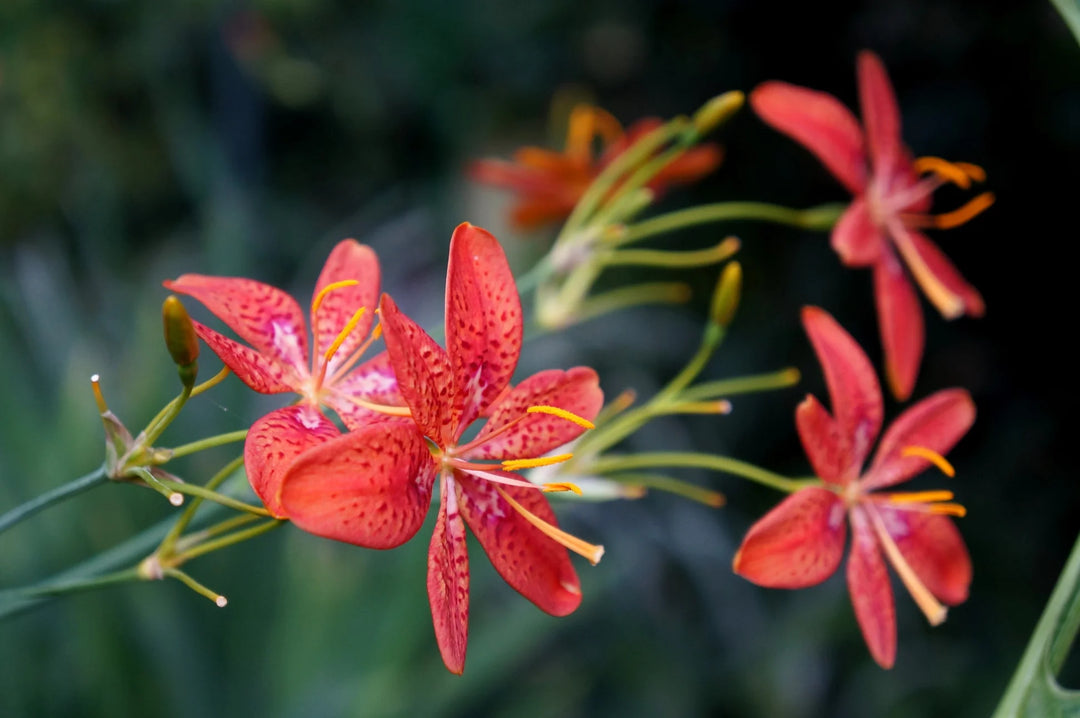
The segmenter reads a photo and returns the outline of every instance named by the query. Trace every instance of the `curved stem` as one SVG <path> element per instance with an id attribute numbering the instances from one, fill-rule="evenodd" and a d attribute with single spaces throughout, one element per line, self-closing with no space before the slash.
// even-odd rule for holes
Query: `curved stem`
<path id="1" fill-rule="evenodd" d="M 787 493 L 792 493 L 809 485 L 815 485 L 821 482 L 816 479 L 808 481 L 791 479 L 774 473 L 743 461 L 716 455 L 687 452 L 655 452 L 621 456 L 613 455 L 597 459 L 589 468 L 594 472 L 600 474 L 608 474 L 619 471 L 663 467 L 679 467 L 711 469 L 739 476 Z"/>
<path id="2" fill-rule="evenodd" d="M 210 448 L 244 440 L 249 431 L 245 429 L 209 437 L 173 448 L 170 460 L 183 456 L 201 451 Z"/>
<path id="3" fill-rule="evenodd" d="M 202 498 L 196 497 L 185 509 L 183 513 L 166 535 L 159 546 L 159 551 L 171 551 L 174 544 L 193 519 L 202 502 Z M 244 463 L 242 455 L 232 460 L 226 465 L 206 483 L 205 488 L 209 490 L 215 490 Z"/>
<path id="4" fill-rule="evenodd" d="M 186 483 L 159 479 L 159 483 L 168 489 L 175 492 L 194 496 L 214 502 L 230 508 L 261 516 L 271 516 L 266 509 L 252 505 L 203 487 Z"/>
<path id="5" fill-rule="evenodd" d="M 629 226 L 619 240 L 619 244 L 628 244 L 657 234 L 661 234 L 689 227 L 723 221 L 740 220 L 751 220 L 768 221 L 813 230 L 828 230 L 833 226 L 846 206 L 832 203 L 804 210 L 798 210 L 768 203 L 754 202 L 724 202 L 693 207 L 657 216 Z"/>
<path id="6" fill-rule="evenodd" d="M 285 519 L 273 519 L 256 526 L 229 534 L 215 540 L 205 542 L 177 554 L 175 560 L 178 565 L 191 559 L 252 538 L 277 528 L 286 523 Z"/>
<path id="7" fill-rule="evenodd" d="M 97 469 L 85 475 L 63 485 L 55 488 L 0 515 L 0 533 L 38 512 L 52 505 L 77 495 L 96 486 L 106 483 L 108 479 L 104 464 Z"/>

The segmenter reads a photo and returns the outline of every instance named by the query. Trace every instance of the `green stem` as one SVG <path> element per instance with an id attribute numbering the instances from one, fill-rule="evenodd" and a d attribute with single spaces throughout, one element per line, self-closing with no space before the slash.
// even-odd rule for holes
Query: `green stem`
<path id="1" fill-rule="evenodd" d="M 796 368 L 787 368 L 776 372 L 702 383 L 686 390 L 680 395 L 680 399 L 688 401 L 697 401 L 746 393 L 785 388 L 798 384 L 801 375 Z"/>
<path id="2" fill-rule="evenodd" d="M 167 480 L 158 480 L 162 485 L 168 489 L 175 492 L 194 496 L 214 502 L 230 508 L 261 516 L 270 516 L 269 512 L 264 508 L 252 505 L 203 487 L 186 483 Z"/>
<path id="3" fill-rule="evenodd" d="M 665 467 L 703 468 L 733 474 L 787 493 L 792 493 L 807 486 L 821 484 L 817 479 L 807 481 L 790 479 L 745 462 L 727 457 L 691 452 L 654 452 L 622 456 L 614 455 L 599 458 L 592 463 L 590 469 L 597 474 L 609 474 L 620 471 Z"/>
<path id="4" fill-rule="evenodd" d="M 667 492 L 713 507 L 720 507 L 726 502 L 722 493 L 671 477 L 657 474 L 648 474 L 628 473 L 609 476 L 607 478 L 613 481 Z"/>
<path id="5" fill-rule="evenodd" d="M 812 230 L 828 230 L 833 226 L 846 206 L 832 203 L 804 210 L 798 210 L 767 203 L 753 202 L 724 202 L 693 207 L 657 216 L 629 226 L 619 240 L 619 244 L 629 244 L 654 235 L 666 233 L 689 227 L 723 221 L 740 220 L 757 220 L 774 222 Z"/>
<path id="6" fill-rule="evenodd" d="M 1023 656 L 994 714 L 994 718 L 1009 718 L 1022 715 L 1047 715 L 1041 711 L 1050 708 L 1041 704 L 1039 692 L 1048 690 L 1075 701 L 1080 701 L 1080 692 L 1062 690 L 1054 679 L 1062 669 L 1080 625 L 1080 537 L 1078 537 L 1059 579 L 1037 624 Z M 1048 678 L 1052 686 L 1037 685 Z"/>
<path id="7" fill-rule="evenodd" d="M 168 551 L 158 550 L 158 555 L 174 555 L 182 553 L 205 542 L 212 537 L 221 535 L 233 530 L 261 520 L 262 517 L 251 514 L 241 514 L 234 517 L 208 527 L 202 530 L 186 536 L 175 542 L 174 547 L 169 547 Z"/>
<path id="8" fill-rule="evenodd" d="M 170 551 L 177 540 L 193 519 L 202 502 L 202 498 L 196 497 L 185 509 L 180 517 L 166 535 L 160 545 L 158 551 Z M 228 463 L 206 483 L 205 488 L 209 490 L 215 490 L 244 463 L 242 454 Z"/>
<path id="9" fill-rule="evenodd" d="M 176 447 L 172 449 L 171 459 L 173 459 L 207 449 L 244 440 L 248 434 L 248 430 L 240 430 L 206 438 Z"/>
<path id="10" fill-rule="evenodd" d="M 40 598 L 51 597 L 100 588 L 121 583 L 143 580 L 136 567 L 126 569 L 92 578 L 43 583 L 13 590 L 9 592 L 18 596 L 25 600 L 32 600 Z"/>
<path id="11" fill-rule="evenodd" d="M 146 438 L 141 442 L 142 446 L 148 447 L 153 445 L 163 432 L 178 415 L 192 393 L 192 388 L 185 386 L 177 397 L 171 401 L 155 416 L 141 434 Z"/>
<path id="12" fill-rule="evenodd" d="M 0 515 L 0 533 L 38 512 L 108 481 L 105 466 L 103 465 L 97 469 L 81 477 L 55 488 Z"/>
<path id="13" fill-rule="evenodd" d="M 283 525 L 286 521 L 282 519 L 274 519 L 267 522 L 251 528 L 229 534 L 213 541 L 205 542 L 177 554 L 174 560 L 177 565 L 197 557 L 255 537 Z"/>

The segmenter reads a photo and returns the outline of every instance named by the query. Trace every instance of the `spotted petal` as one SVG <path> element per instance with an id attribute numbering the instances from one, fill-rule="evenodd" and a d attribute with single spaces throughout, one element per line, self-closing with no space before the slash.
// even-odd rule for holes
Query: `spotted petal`
<path id="1" fill-rule="evenodd" d="M 900 115 L 893 89 L 883 64 L 877 55 L 869 51 L 861 51 L 857 59 L 857 71 L 861 111 L 866 131 L 867 149 L 876 173 L 892 174 L 905 156 L 906 152 L 902 144 L 900 124 Z"/>
<path id="2" fill-rule="evenodd" d="M 857 506 L 851 510 L 853 541 L 847 567 L 847 582 L 856 617 L 871 654 L 877 663 L 884 668 L 891 668 L 895 661 L 896 645 L 896 626 L 894 601 L 888 573 L 875 536 L 863 509 Z"/>
<path id="3" fill-rule="evenodd" d="M 390 421 L 367 426 L 322 443 L 300 455 L 288 470 L 281 483 L 280 500 L 285 512 L 298 527 L 313 534 L 370 548 L 385 549 L 397 546 L 411 538 L 421 526 L 428 509 L 435 468 L 425 441 L 411 421 Z"/>
<path id="4" fill-rule="evenodd" d="M 846 532 L 843 503 L 833 491 L 809 486 L 790 495 L 751 527 L 733 561 L 733 568 L 736 573 L 756 584 L 769 587 L 794 589 L 816 585 L 835 573 L 842 557 Z"/>
<path id="5" fill-rule="evenodd" d="M 527 414 L 527 408 L 539 405 L 554 406 L 591 421 L 602 407 L 603 397 L 595 371 L 585 367 L 576 367 L 567 371 L 549 370 L 532 375 L 510 391 L 494 405 L 491 417 L 476 439 L 480 447 L 470 452 L 470 458 L 497 459 L 533 458 L 544 454 L 576 438 L 585 429 L 564 418 L 542 413 Z M 496 434 L 508 424 L 520 419 L 511 428 L 485 442 L 485 438 Z"/>
<path id="6" fill-rule="evenodd" d="M 885 363 L 885 373 L 891 391 L 898 400 L 906 401 L 913 391 L 923 355 L 925 336 L 923 314 L 917 293 L 892 249 L 886 249 L 873 271 L 875 304 L 877 312 Z"/>
<path id="7" fill-rule="evenodd" d="M 193 297 L 202 303 L 240 337 L 265 356 L 300 373 L 306 371 L 308 357 L 306 324 L 299 306 L 291 296 L 272 286 L 245 278 L 218 277 L 195 274 L 185 274 L 175 280 L 163 282 L 164 286 L 173 291 Z"/>
<path id="8" fill-rule="evenodd" d="M 384 295 L 380 304 L 385 343 L 390 362 L 397 378 L 399 391 L 412 412 L 412 417 L 421 431 L 444 447 L 456 441 L 461 411 L 459 398 L 455 392 L 450 361 L 445 351 L 418 325 L 398 309 L 391 297 Z"/>
<path id="9" fill-rule="evenodd" d="M 880 430 L 883 414 L 883 401 L 875 372 L 868 358 L 852 337 L 825 311 L 815 307 L 805 307 L 802 312 L 803 324 L 823 369 L 840 440 L 845 443 L 849 469 L 857 469 L 862 466 Z"/>
<path id="10" fill-rule="evenodd" d="M 966 546 L 953 520 L 946 516 L 932 514 L 916 510 L 902 510 L 879 505 L 878 510 L 886 527 L 908 564 L 933 595 L 946 604 L 956 605 L 966 601 L 972 577 L 972 563 Z"/>
<path id="11" fill-rule="evenodd" d="M 336 411 L 350 431 L 375 421 L 380 421 L 386 419 L 386 414 L 370 410 L 352 400 L 356 398 L 373 403 L 388 406 L 405 406 L 405 401 L 400 392 L 397 380 L 390 362 L 388 353 L 384 351 L 351 370 L 343 379 L 335 382 L 332 393 L 324 397 L 324 403 Z"/>
<path id="12" fill-rule="evenodd" d="M 495 237 L 486 231 L 464 222 L 456 228 L 451 240 L 446 292 L 446 331 L 447 351 L 453 371 L 455 392 L 462 401 L 461 425 L 466 426 L 483 413 L 495 398 L 506 388 L 517 365 L 522 339 L 522 315 L 519 294 L 504 253 Z"/>
<path id="13" fill-rule="evenodd" d="M 429 548 L 427 588 L 437 642 L 445 665 L 452 672 L 459 675 L 463 672 L 467 647 L 469 600 L 469 568 L 464 524 L 458 509 L 456 490 L 452 480 L 442 480 L 442 504 Z"/>
<path id="14" fill-rule="evenodd" d="M 352 239 L 347 239 L 338 243 L 331 252 L 316 283 L 313 298 L 319 295 L 326 286 L 341 281 L 356 280 L 359 284 L 332 289 L 321 300 L 317 313 L 312 317 L 316 348 L 319 354 L 324 354 L 341 332 L 355 312 L 361 308 L 367 309 L 354 328 L 339 347 L 328 369 L 330 373 L 342 362 L 366 339 L 373 321 L 379 297 L 380 271 L 378 261 L 374 251 Z"/>
<path id="15" fill-rule="evenodd" d="M 457 477 L 459 507 L 462 515 L 498 572 L 508 584 L 547 613 L 558 616 L 567 615 L 576 609 L 581 601 L 580 584 L 566 549 L 531 524 L 499 495 L 492 482 L 477 479 L 458 472 Z M 501 490 L 531 513 L 553 526 L 558 524 L 547 500 L 539 490 L 510 486 L 500 486 Z"/>
<path id="16" fill-rule="evenodd" d="M 864 191 L 867 181 L 867 161 L 862 130 L 853 114 L 832 95 L 778 81 L 771 81 L 760 84 L 750 95 L 750 104 L 760 118 L 775 129 L 787 135 L 810 150 L 852 194 L 859 195 Z"/>
<path id="17" fill-rule="evenodd" d="M 340 435 L 338 428 L 316 408 L 305 405 L 295 405 L 271 412 L 255 422 L 249 431 L 244 445 L 244 463 L 249 482 L 270 513 L 278 518 L 288 518 L 288 511 L 281 505 L 280 495 L 281 485 L 284 477 L 297 458 L 307 450 L 324 443 Z"/>
<path id="18" fill-rule="evenodd" d="M 235 341 L 193 320 L 193 324 L 197 334 L 231 371 L 248 386 L 257 392 L 270 394 L 294 391 L 299 389 L 307 372 L 305 367 L 301 375 L 294 367 L 275 360 L 245 345 Z"/>
<path id="19" fill-rule="evenodd" d="M 941 455 L 946 455 L 974 423 L 976 411 L 975 406 L 967 391 L 960 389 L 950 389 L 940 391 L 911 406 L 896 419 L 884 434 L 873 463 L 862 481 L 863 490 L 877 489 L 901 483 L 930 467 L 928 460 L 920 456 L 903 456 L 904 449 L 913 446 L 925 448 Z"/>

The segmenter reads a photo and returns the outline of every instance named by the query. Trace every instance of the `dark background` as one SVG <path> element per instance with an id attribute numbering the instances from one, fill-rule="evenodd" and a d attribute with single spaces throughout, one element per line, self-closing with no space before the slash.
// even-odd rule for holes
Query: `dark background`
<path id="1" fill-rule="evenodd" d="M 472 633 L 465 677 L 446 674 L 434 645 L 423 582 L 428 533 L 386 554 L 330 543 L 289 528 L 187 566 L 195 576 L 231 599 L 223 611 L 174 582 L 127 586 L 66 599 L 0 624 L 0 715 L 157 715 L 830 716 L 987 715 L 997 703 L 1080 526 L 1065 421 L 1075 403 L 1075 369 L 1064 338 L 1074 334 L 1073 266 L 1064 253 L 1074 239 L 1080 50 L 1049 3 L 879 2 L 868 3 L 642 2 L 345 2 L 329 0 L 40 2 L 8 0 L 0 13 L 0 511 L 94 468 L 101 460 L 101 436 L 87 378 L 98 371 L 113 409 L 136 430 L 174 393 L 176 380 L 159 338 L 160 281 L 187 271 L 250 276 L 291 289 L 303 302 L 327 252 L 342 237 L 355 236 L 380 252 L 386 289 L 431 327 L 439 323 L 447 238 L 463 219 L 494 230 L 522 272 L 543 249 L 546 233 L 523 239 L 507 228 L 504 195 L 468 185 L 461 172 L 469 158 L 508 153 L 520 143 L 560 145 L 548 116 L 553 97 L 591 98 L 623 120 L 688 113 L 714 94 L 777 78 L 831 92 L 855 106 L 855 53 L 867 47 L 881 54 L 898 93 L 906 140 L 915 152 L 982 164 L 999 202 L 981 218 L 935 238 L 987 300 L 987 318 L 946 323 L 927 304 L 928 350 L 915 398 L 958 384 L 974 394 L 980 419 L 951 456 L 960 474 L 950 485 L 970 511 L 961 524 L 976 566 L 971 599 L 932 630 L 896 583 L 900 641 L 896 669 L 877 669 L 862 643 L 841 577 L 797 593 L 758 589 L 730 573 L 730 560 L 743 532 L 779 495 L 727 476 L 687 473 L 685 478 L 726 491 L 731 503 L 720 512 L 668 496 L 563 508 L 562 522 L 609 550 L 599 567 L 580 566 L 586 601 L 569 619 L 549 619 L 504 586 L 474 544 Z M 802 304 L 829 308 L 880 363 L 868 273 L 841 268 L 824 235 L 764 225 L 736 224 L 674 235 L 667 246 L 700 248 L 733 231 L 744 239 L 745 301 L 730 338 L 706 371 L 707 379 L 796 365 L 805 373 L 799 388 L 741 399 L 730 417 L 658 422 L 633 440 L 636 447 L 709 449 L 792 475 L 808 473 L 790 419 L 804 392 L 824 389 L 796 319 Z M 687 276 L 699 291 L 688 309 L 624 312 L 530 343 L 521 372 L 583 362 L 597 367 L 609 397 L 630 385 L 648 397 L 693 351 L 714 273 Z M 0 536 L 0 586 L 40 579 L 120 541 L 169 513 L 160 496 L 121 485 L 98 489 Z M 753 198 L 797 207 L 847 199 L 844 191 L 809 154 L 745 111 L 718 134 L 728 151 L 723 167 L 703 184 L 665 197 L 662 207 Z M 281 397 L 257 400 L 234 380 L 191 405 L 162 441 L 168 444 L 244 427 Z M 177 469 L 193 480 L 208 476 L 235 453 L 227 448 L 194 457 Z M 966 196 L 942 191 L 940 207 L 957 207 Z M 1080 668 L 1071 664 L 1064 682 L 1076 686 Z"/>

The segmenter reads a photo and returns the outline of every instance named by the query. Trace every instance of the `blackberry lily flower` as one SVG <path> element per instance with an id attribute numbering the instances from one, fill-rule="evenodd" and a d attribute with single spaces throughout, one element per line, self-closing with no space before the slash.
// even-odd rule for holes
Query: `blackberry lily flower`
<path id="1" fill-rule="evenodd" d="M 344 240 L 333 248 L 316 283 L 310 314 L 315 352 L 309 352 L 307 323 L 297 302 L 282 290 L 250 279 L 187 274 L 163 284 L 172 291 L 196 298 L 249 345 L 233 340 L 200 323 L 193 322 L 197 334 L 244 383 L 259 393 L 297 393 L 302 397 L 298 405 L 274 411 L 255 422 L 245 445 L 245 464 L 251 485 L 274 517 L 289 518 L 280 504 L 280 481 L 284 465 L 280 460 L 268 465 L 267 458 L 272 451 L 292 456 L 341 433 L 321 411 L 323 405 L 334 410 L 350 430 L 361 430 L 374 421 L 408 416 L 385 352 L 357 366 L 362 355 L 380 333 L 380 327 L 370 332 L 379 291 L 379 265 L 373 250 L 353 240 Z"/>
<path id="2" fill-rule="evenodd" d="M 426 511 L 435 474 L 441 476 L 441 502 L 429 553 L 427 586 L 438 645 L 448 670 L 463 672 L 467 637 L 469 573 L 464 527 L 467 523 L 501 576 L 514 588 L 550 615 L 567 615 L 581 603 L 580 584 L 566 549 L 574 550 L 596 563 L 604 550 L 561 531 L 543 492 L 577 489 L 569 484 L 535 485 L 516 474 L 517 470 L 564 460 L 570 456 L 542 457 L 588 429 L 603 401 L 595 372 L 585 367 L 539 372 L 512 388 L 509 383 L 518 361 L 522 337 L 522 314 L 517 290 L 501 247 L 492 235 L 467 223 L 456 228 L 451 242 L 446 295 L 446 351 L 400 310 L 389 296 L 382 297 L 381 314 L 388 354 L 413 422 L 389 421 L 367 427 L 368 449 L 352 451 L 346 458 L 323 446 L 304 452 L 284 471 L 281 496 L 285 509 L 301 527 L 319 535 L 365 545 L 370 536 L 367 525 L 357 541 L 355 522 L 343 524 L 342 517 L 354 518 L 356 505 L 349 496 L 325 492 L 326 475 L 349 476 L 349 465 L 361 466 L 374 484 L 411 487 L 379 502 L 377 508 L 411 522 Z M 327 498 L 319 512 L 310 515 L 303 506 L 319 490 Z M 480 416 L 488 419 L 475 438 L 463 438 L 467 429 Z"/>
<path id="3" fill-rule="evenodd" d="M 824 370 L 832 407 L 832 415 L 810 394 L 796 409 L 796 423 L 803 446 L 823 486 L 802 488 L 792 494 L 751 527 L 734 559 L 734 571 L 758 585 L 779 588 L 803 588 L 822 582 L 837 570 L 844 551 L 846 516 L 852 527 L 852 546 L 847 565 L 847 582 L 857 619 L 872 656 L 884 668 L 892 667 L 896 656 L 895 604 L 882 552 L 931 624 L 937 625 L 945 619 L 946 607 L 966 601 L 972 574 L 971 561 L 963 541 L 949 516 L 963 516 L 965 512 L 949 491 L 897 492 L 878 491 L 908 480 L 932 464 L 951 476 L 954 470 L 942 456 L 970 429 L 976 410 L 966 390 L 942 390 L 908 408 L 884 434 L 868 470 L 862 467 L 882 426 L 883 405 L 881 391 L 869 359 L 851 337 L 824 310 L 807 307 L 802 321 Z"/>
<path id="4" fill-rule="evenodd" d="M 495 159 L 484 159 L 473 162 L 468 169 L 469 177 L 477 182 L 508 188 L 518 196 L 511 212 L 511 220 L 518 229 L 532 229 L 567 218 L 597 174 L 639 139 L 664 124 L 659 118 L 647 118 L 637 121 L 625 133 L 618 120 L 600 108 L 582 104 L 571 112 L 564 151 L 560 153 L 532 146 L 519 148 L 512 162 Z M 649 188 L 658 193 L 671 186 L 694 182 L 716 169 L 722 158 L 722 150 L 716 144 L 705 144 L 690 149 L 661 170 L 648 184 Z M 592 148 L 598 138 L 603 147 L 598 157 Z"/>
<path id="5" fill-rule="evenodd" d="M 765 122 L 808 148 L 855 197 L 832 231 L 831 244 L 846 266 L 873 268 L 875 298 L 884 353 L 887 379 L 893 394 L 902 401 L 909 397 L 914 387 L 924 348 L 924 322 L 919 302 L 903 264 L 931 302 L 947 320 L 966 314 L 977 317 L 985 313 L 981 295 L 965 280 L 938 247 L 919 230 L 929 228 L 947 229 L 963 224 L 990 206 L 994 200 L 992 193 L 981 193 L 959 209 L 938 215 L 928 214 L 933 192 L 947 182 L 964 189 L 986 178 L 983 169 L 967 163 L 950 163 L 932 156 L 913 160 L 900 135 L 900 117 L 895 95 L 881 60 L 868 50 L 858 54 L 858 80 L 863 128 L 848 109 L 830 94 L 776 81 L 765 82 L 750 94 L 750 105 Z"/>

